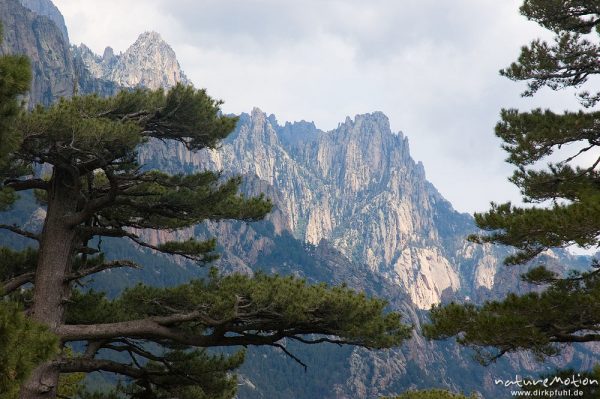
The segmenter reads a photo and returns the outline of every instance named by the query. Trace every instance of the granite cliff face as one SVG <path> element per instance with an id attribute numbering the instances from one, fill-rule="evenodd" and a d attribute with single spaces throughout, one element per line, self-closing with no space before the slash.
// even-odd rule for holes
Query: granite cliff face
<path id="1" fill-rule="evenodd" d="M 49 0 L 20 0 L 21 4 L 32 11 L 42 16 L 45 16 L 52 20 L 59 29 L 66 43 L 69 43 L 69 38 L 67 28 L 65 24 L 64 17 L 55 5 Z"/>
<path id="2" fill-rule="evenodd" d="M 426 309 L 443 299 L 474 294 L 480 288 L 490 289 L 493 285 L 500 256 L 497 250 L 468 243 L 463 238 L 475 229 L 470 216 L 457 213 L 426 179 L 423 165 L 412 160 L 407 139 L 400 133 L 392 133 L 386 116 L 378 112 L 349 118 L 332 132 L 321 132 L 312 124 L 302 122 L 280 126 L 274 118 L 255 108 L 251 114 L 243 114 L 237 129 L 218 150 L 191 154 L 179 146 L 150 146 L 140 153 L 141 159 L 155 167 L 169 171 L 213 169 L 255 177 L 280 194 L 278 206 L 285 216 L 284 226 L 298 238 L 315 246 L 325 239 L 347 259 L 364 264 L 372 271 L 404 289 L 418 308 Z"/>
<path id="3" fill-rule="evenodd" d="M 74 92 L 75 80 L 74 66 L 70 53 L 69 45 L 58 26 L 49 18 L 34 12 L 24 6 L 17 0 L 3 0 L 0 4 L 0 20 L 4 27 L 4 39 L 0 47 L 0 54 L 26 54 L 31 62 L 33 73 L 33 79 L 28 101 L 30 105 L 40 103 L 48 105 L 60 97 L 69 96 Z"/>
<path id="4" fill-rule="evenodd" d="M 156 89 L 160 87 L 169 88 L 180 82 L 187 84 L 191 84 L 181 69 L 173 49 L 155 32 L 145 32 L 122 54 L 115 55 L 112 47 L 107 47 L 102 56 L 95 55 L 88 47 L 83 44 L 73 47 L 73 55 L 82 62 L 93 77 L 113 82 L 120 86 L 127 87 L 146 87 Z"/>
<path id="5" fill-rule="evenodd" d="M 218 262 L 219 269 L 250 274 L 258 270 L 301 276 L 309 280 L 338 284 L 344 282 L 355 288 L 390 300 L 390 307 L 400 311 L 418 332 L 425 315 L 422 310 L 439 301 L 453 299 L 478 301 L 496 296 L 501 297 L 509 290 L 522 291 L 526 289 L 519 280 L 521 270 L 500 267 L 505 251 L 494 247 L 475 245 L 465 241 L 465 236 L 475 230 L 472 217 L 456 212 L 425 178 L 424 167 L 410 158 L 407 139 L 401 134 L 391 133 L 386 116 L 378 112 L 349 118 L 334 131 L 324 132 L 307 122 L 279 125 L 274 117 L 254 108 L 251 114 L 242 114 L 237 128 L 219 149 L 192 154 L 181 146 L 152 142 L 140 151 L 139 157 L 148 167 L 174 172 L 210 169 L 243 175 L 246 182 L 243 191 L 252 195 L 263 192 L 274 201 L 276 209 L 265 222 L 250 224 L 224 222 L 210 223 L 186 232 L 200 237 L 219 236 L 223 258 Z M 526 370 L 535 373 L 540 365 L 526 355 L 503 359 L 492 367 L 484 368 L 472 361 L 469 352 L 450 343 L 427 341 L 418 334 L 400 349 L 381 352 L 352 349 L 321 348 L 317 354 L 304 347 L 295 350 L 310 360 L 309 369 L 329 368 L 339 370 L 317 394 L 307 390 L 317 387 L 320 376 L 301 377 L 280 372 L 291 367 L 278 353 L 259 350 L 249 352 L 249 360 L 241 370 L 243 383 L 239 398 L 321 397 L 326 398 L 371 398 L 419 387 L 443 386 L 467 392 L 476 390 L 491 398 L 502 394 L 494 384 L 492 376 L 509 375 Z M 590 360 L 591 355 L 580 352 L 569 360 L 572 364 Z M 557 258 L 565 254 L 547 254 Z"/>
<path id="6" fill-rule="evenodd" d="M 116 93 L 121 87 L 114 82 L 92 76 L 88 70 L 78 59 L 73 57 L 69 43 L 63 17 L 50 0 L 3 0 L 0 4 L 0 20 L 4 27 L 4 39 L 0 46 L 0 54 L 26 54 L 31 63 L 33 77 L 30 91 L 27 97 L 27 101 L 30 107 L 36 104 L 50 105 L 61 97 L 69 97 L 78 92 L 82 94 L 93 93 L 98 93 L 102 95 L 111 95 Z"/>

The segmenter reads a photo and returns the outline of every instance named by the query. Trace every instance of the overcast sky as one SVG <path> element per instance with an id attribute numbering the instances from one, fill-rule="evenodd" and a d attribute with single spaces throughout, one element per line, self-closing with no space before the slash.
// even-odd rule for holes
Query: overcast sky
<path id="1" fill-rule="evenodd" d="M 516 107 L 524 109 L 540 106 L 561 110 L 578 106 L 571 93 L 544 92 L 533 99 L 521 99 L 519 94 L 525 86 L 500 77 L 497 71 L 517 58 L 520 46 L 537 37 L 549 37 L 546 33 L 517 13 L 520 1 L 512 0 L 143 0 L 53 0 L 65 17 L 71 40 L 74 44 L 84 43 L 100 55 L 107 45 L 117 52 L 124 51 L 142 31 L 155 30 L 174 48 L 183 69 L 197 87 L 206 87 L 212 96 L 225 100 L 224 111 L 233 113 L 248 112 L 255 106 L 275 115 L 279 121 L 312 120 L 322 130 L 334 129 L 347 116 L 381 110 L 389 117 L 392 129 L 408 135 L 413 158 L 424 163 L 428 178 L 459 211 L 469 212 L 486 210 L 490 201 L 517 200 L 519 192 L 506 181 L 512 169 L 502 161 L 505 157 L 493 132 L 501 107 Z"/>

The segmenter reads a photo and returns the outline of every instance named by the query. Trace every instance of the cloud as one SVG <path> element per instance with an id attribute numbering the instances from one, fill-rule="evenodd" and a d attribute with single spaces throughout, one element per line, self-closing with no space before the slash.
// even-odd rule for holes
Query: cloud
<path id="1" fill-rule="evenodd" d="M 173 46 L 186 73 L 199 87 L 206 87 L 213 96 L 224 99 L 226 112 L 246 112 L 256 105 L 281 120 L 314 120 L 321 129 L 332 129 L 347 116 L 379 110 L 388 115 L 393 129 L 402 131 L 409 137 L 413 158 L 423 161 L 429 180 L 461 211 L 484 210 L 490 201 L 518 200 L 518 193 L 506 180 L 511 170 L 503 161 L 505 156 L 492 132 L 501 107 L 515 106 L 529 108 L 539 104 L 559 108 L 575 106 L 571 97 L 543 94 L 530 101 L 518 97 L 523 86 L 499 77 L 498 70 L 515 60 L 521 45 L 544 33 L 517 13 L 520 1 L 474 0 L 441 1 L 437 0 L 305 0 L 301 2 L 288 0 L 130 0 L 126 1 L 54 0 L 64 14 L 73 42 L 84 42 L 99 53 L 108 45 L 122 52 L 142 31 L 156 30 Z"/>

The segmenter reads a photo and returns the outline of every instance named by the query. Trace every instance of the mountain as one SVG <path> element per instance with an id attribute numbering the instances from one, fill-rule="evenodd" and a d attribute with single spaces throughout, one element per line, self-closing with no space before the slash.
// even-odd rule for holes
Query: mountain
<path id="1" fill-rule="evenodd" d="M 237 129 L 222 145 L 218 151 L 205 151 L 195 154 L 187 153 L 182 146 L 150 146 L 140 153 L 141 160 L 152 167 L 173 172 L 209 169 L 223 169 L 232 173 L 255 177 L 280 194 L 279 209 L 285 216 L 280 224 L 298 239 L 317 246 L 322 240 L 327 241 L 347 259 L 358 262 L 402 288 L 419 309 L 426 309 L 444 299 L 479 296 L 479 291 L 492 289 L 503 253 L 496 248 L 466 242 L 465 237 L 476 230 L 471 216 L 456 212 L 426 179 L 423 165 L 410 158 L 408 139 L 401 133 L 392 133 L 387 117 L 379 112 L 348 118 L 332 132 L 321 132 L 312 123 L 302 122 L 280 126 L 273 115 L 269 116 L 255 108 L 252 113 L 242 115 Z"/>
<path id="2" fill-rule="evenodd" d="M 127 87 L 147 87 L 155 90 L 160 87 L 169 88 L 180 82 L 186 84 L 191 83 L 182 71 L 172 48 L 155 32 L 145 32 L 139 36 L 137 40 L 124 53 L 116 55 L 111 47 L 106 48 L 102 56 L 95 55 L 86 45 L 74 46 L 73 51 L 75 58 L 80 60 L 95 78 L 114 82 L 120 86 Z"/>
<path id="3" fill-rule="evenodd" d="M 243 191 L 248 194 L 266 193 L 276 207 L 266 220 L 258 223 L 215 222 L 174 233 L 178 238 L 218 236 L 222 257 L 217 264 L 221 270 L 251 274 L 258 271 L 298 275 L 312 282 L 345 283 L 368 294 L 384 297 L 414 325 L 417 332 L 431 304 L 451 300 L 470 300 L 476 302 L 530 289 L 519 280 L 520 269 L 500 266 L 507 249 L 466 243 L 465 237 L 476 230 L 471 216 L 456 212 L 426 178 L 424 166 L 412 159 L 407 138 L 400 132 L 392 132 L 386 116 L 378 111 L 349 118 L 329 133 L 318 129 L 312 122 L 281 123 L 258 108 L 241 115 L 237 128 L 218 149 L 192 154 L 179 145 L 150 142 L 138 153 L 145 166 L 175 173 L 188 173 L 209 168 L 244 176 Z M 470 352 L 449 342 L 428 342 L 415 332 L 414 338 L 400 349 L 372 352 L 357 348 L 329 346 L 300 347 L 285 343 L 310 366 L 306 374 L 278 350 L 249 348 L 248 360 L 240 371 L 240 398 L 371 398 L 415 388 L 438 386 L 467 391 L 478 390 L 491 399 L 507 392 L 493 385 L 493 377 L 538 371 L 540 366 L 528 355 L 505 357 L 490 368 L 482 368 L 471 359 Z M 117 55 L 109 48 L 100 57 L 83 45 L 70 47 L 56 24 L 45 16 L 27 9 L 15 0 L 0 2 L 0 18 L 5 24 L 6 39 L 2 52 L 21 52 L 31 57 L 34 68 L 34 84 L 29 103 L 49 104 L 61 96 L 70 96 L 74 92 L 109 95 L 124 87 L 170 87 L 179 80 L 190 84 L 178 64 L 174 51 L 155 33 L 144 33 L 125 53 Z M 133 257 L 148 267 L 143 270 L 118 270 L 95 275 L 93 286 L 115 295 L 124 287 L 140 281 L 155 285 L 174 285 L 206 272 L 189 263 L 175 262 L 107 238 L 103 245 L 113 257 Z M 6 223 L 39 225 L 45 214 L 27 196 L 12 213 L 1 215 Z M 548 364 L 586 367 L 594 361 L 594 347 L 578 348 Z M 550 250 L 544 257 L 557 266 L 579 261 L 563 252 Z M 154 243 L 169 239 L 169 233 L 143 232 Z M 7 234 L 0 234 L 0 242 L 21 245 Z"/>
<path id="4" fill-rule="evenodd" d="M 59 29 L 66 43 L 69 43 L 69 38 L 67 29 L 64 18 L 58 8 L 49 0 L 19 0 L 23 6 L 40 15 L 48 17 Z"/>
<path id="5" fill-rule="evenodd" d="M 223 258 L 216 263 L 220 269 L 251 274 L 259 270 L 300 276 L 310 281 L 323 281 L 334 284 L 345 283 L 368 294 L 388 298 L 391 308 L 401 311 L 418 331 L 431 304 L 454 299 L 478 301 L 503 296 L 508 290 L 522 292 L 528 289 L 519 279 L 520 270 L 500 266 L 507 250 L 498 247 L 475 245 L 464 240 L 475 228 L 472 216 L 457 213 L 426 179 L 423 165 L 411 159 L 407 137 L 391 131 L 387 117 L 379 112 L 348 118 L 331 132 L 321 131 L 309 122 L 279 124 L 275 117 L 256 108 L 249 114 L 242 114 L 236 129 L 217 150 L 189 153 L 183 146 L 151 142 L 138 154 L 145 166 L 174 173 L 210 169 L 243 175 L 246 183 L 243 189 L 247 194 L 265 193 L 275 203 L 275 210 L 264 222 L 253 224 L 224 222 L 212 223 L 182 232 L 180 236 L 219 237 Z M 445 342 L 428 342 L 418 335 L 398 350 L 371 352 L 359 349 L 322 347 L 318 348 L 292 347 L 309 365 L 308 375 L 299 376 L 298 370 L 279 353 L 260 349 L 249 351 L 249 361 L 241 368 L 244 384 L 240 389 L 240 398 L 370 398 L 418 387 L 442 386 L 464 391 L 478 390 L 488 397 L 497 397 L 503 391 L 493 385 L 493 376 L 537 371 L 541 366 L 527 355 L 508 357 L 485 369 L 472 360 L 470 351 Z M 545 254 L 546 260 L 557 267 L 577 261 L 558 251 Z M 574 367 L 593 358 L 593 353 L 581 351 L 573 354 L 568 360 Z M 170 237 L 148 234 L 153 242 L 165 241 Z M 564 364 L 566 359 L 555 359 L 555 364 Z"/>
<path id="6" fill-rule="evenodd" d="M 69 45 L 58 26 L 48 17 L 36 13 L 25 7 L 17 0 L 3 0 L 0 4 L 0 20 L 4 27 L 4 39 L 0 47 L 0 54 L 26 54 L 31 61 L 33 72 L 33 80 L 28 99 L 30 105 L 38 103 L 48 105 L 58 98 L 72 95 L 74 89 L 75 71 Z"/>
<path id="7" fill-rule="evenodd" d="M 0 20 L 4 27 L 4 39 L 0 46 L 0 54 L 24 54 L 28 56 L 32 65 L 33 75 L 31 89 L 27 96 L 27 101 L 30 107 L 36 104 L 50 105 L 61 97 L 69 97 L 76 93 L 98 93 L 102 95 L 110 95 L 116 93 L 121 87 L 114 82 L 94 77 L 77 58 L 73 57 L 66 32 L 63 17 L 49 0 L 23 0 L 21 4 L 18 0 L 3 0 L 0 4 Z"/>

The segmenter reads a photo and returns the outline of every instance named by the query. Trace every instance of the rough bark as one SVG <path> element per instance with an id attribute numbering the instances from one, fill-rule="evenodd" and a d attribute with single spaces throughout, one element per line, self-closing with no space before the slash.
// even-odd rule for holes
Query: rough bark
<path id="1" fill-rule="evenodd" d="M 77 246 L 77 234 L 75 229 L 67 224 L 65 218 L 77 211 L 78 196 L 80 183 L 76 175 L 65 169 L 55 168 L 51 181 L 51 185 L 48 195 L 48 210 L 41 237 L 39 254 L 34 283 L 34 297 L 31 312 L 31 318 L 48 326 L 52 332 L 56 332 L 64 320 L 64 304 L 70 294 L 68 277 L 71 273 L 71 265 Z M 59 374 L 59 368 L 49 362 L 38 367 L 29 379 L 23 386 L 20 395 L 20 399 L 41 399 L 56 398 Z"/>

